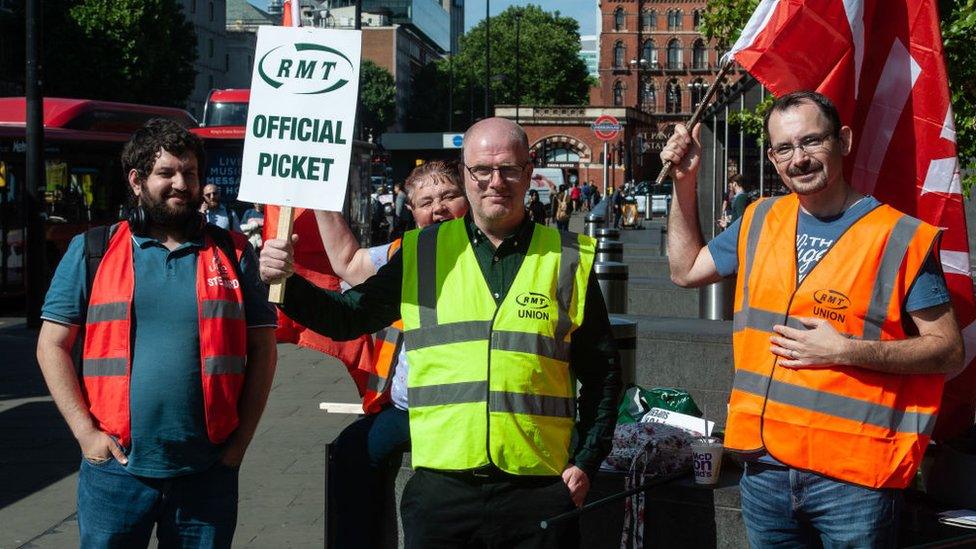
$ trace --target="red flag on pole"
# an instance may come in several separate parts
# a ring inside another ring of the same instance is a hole
[[[955,311],[966,342],[966,370],[947,381],[935,437],[941,439],[956,435],[972,426],[976,409],[976,368],[971,366],[976,352],[976,306],[970,274],[968,244],[955,141],[955,133],[936,0],[762,0],[730,54],[776,96],[803,89],[817,90],[835,101],[843,122],[853,128],[854,144],[845,166],[845,177],[857,189],[944,230],[939,252]]]
[[[332,356],[343,362],[357,386],[360,396],[364,395],[374,359],[372,337],[367,334],[351,341],[338,342],[310,330],[289,318],[278,308],[278,328],[276,332],[276,341],[294,343]],[[336,291],[340,289],[340,281],[329,262],[313,211],[296,208],[293,214],[295,218],[293,232],[300,237],[294,251],[294,268],[296,273],[319,287]],[[282,26],[301,26],[300,0],[284,0]],[[274,231],[278,224],[279,206],[267,205],[263,234],[264,240],[275,237]]]

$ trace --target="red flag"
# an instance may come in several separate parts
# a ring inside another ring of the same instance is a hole
[[[966,222],[963,209],[953,119],[936,0],[762,0],[730,54],[776,96],[803,89],[817,90],[833,99],[844,122],[853,128],[854,144],[845,166],[845,175],[855,188],[944,230],[939,252],[954,307],[966,342],[966,370],[947,381],[935,437],[941,439],[960,434],[972,425],[976,408],[976,368],[971,366],[976,352],[976,306],[970,274]]]
[[[301,26],[301,17],[300,0],[284,0],[281,26],[292,26],[296,27]]]

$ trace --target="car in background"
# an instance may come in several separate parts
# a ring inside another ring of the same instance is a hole
[[[646,216],[646,206],[648,194],[650,194],[651,200],[651,216],[659,215],[666,216],[669,212],[673,186],[671,180],[666,180],[660,185],[655,185],[649,181],[643,181],[638,184],[634,191],[634,196],[637,202],[638,213]]]

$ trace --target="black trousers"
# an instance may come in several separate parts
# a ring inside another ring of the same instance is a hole
[[[538,523],[575,508],[568,489],[560,477],[519,477],[497,473],[487,477],[479,477],[469,473],[449,473],[417,469],[405,487],[401,502],[401,511],[406,549],[489,548],[519,548],[570,549],[579,546],[578,520],[568,520],[543,530]]]

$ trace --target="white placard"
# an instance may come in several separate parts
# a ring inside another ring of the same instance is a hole
[[[361,31],[289,27],[261,26],[258,33],[244,148],[239,201],[337,211],[341,211],[347,186],[358,96],[361,41]]]
[[[442,135],[442,145],[444,149],[459,149],[463,148],[463,134],[457,133],[446,133]]]

